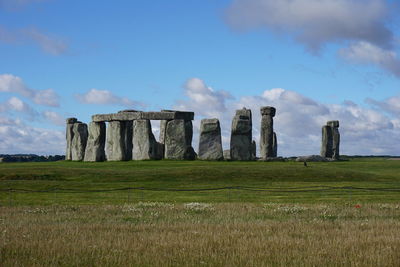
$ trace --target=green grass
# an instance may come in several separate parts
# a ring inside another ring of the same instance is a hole
[[[120,204],[128,202],[149,201],[184,202],[198,201],[211,202],[261,202],[265,201],[283,203],[348,202],[395,202],[399,200],[400,192],[389,192],[361,190],[339,190],[300,192],[293,192],[294,187],[330,186],[337,187],[347,186],[369,188],[400,188],[400,161],[377,158],[372,159],[358,158],[347,161],[320,163],[309,163],[307,168],[297,162],[216,162],[194,161],[141,161],[92,163],[82,162],[18,163],[0,163],[0,190],[14,189],[47,190],[52,192],[36,193],[0,192],[0,205],[36,205],[59,204]],[[233,189],[227,190],[191,192],[164,192],[144,190],[133,190],[91,193],[70,193],[59,189],[92,190],[104,190],[131,187],[187,189],[226,187],[236,186],[267,188],[278,188],[291,192],[249,191]]]

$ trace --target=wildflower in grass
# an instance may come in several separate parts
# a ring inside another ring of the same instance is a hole
[[[362,208],[360,207],[362,206],[358,204],[357,203],[354,207],[358,209]]]
[[[213,206],[212,205],[207,203],[191,202],[192,203],[188,203],[184,204],[185,209],[192,211],[198,212],[201,211],[209,211],[214,210]]]

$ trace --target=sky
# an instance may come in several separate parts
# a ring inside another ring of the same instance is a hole
[[[198,150],[199,125],[202,118],[219,118],[221,125],[224,150],[229,148],[231,122],[236,110],[245,107],[251,109],[253,114],[253,139],[259,144],[261,119],[260,106],[274,106],[278,110],[274,120],[274,128],[278,138],[278,156],[289,156],[319,154],[321,142],[321,127],[329,120],[340,120],[341,154],[354,155],[400,155],[400,30],[398,1],[388,0],[155,0],[84,1],[71,0],[0,0],[0,154],[31,153],[44,155],[65,153],[65,118],[74,117],[89,124],[92,114],[116,112],[125,109],[156,111],[163,109],[195,111],[193,147]],[[158,140],[159,122],[152,121],[153,132]]]

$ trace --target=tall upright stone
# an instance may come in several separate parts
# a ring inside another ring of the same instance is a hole
[[[202,160],[223,160],[223,154],[221,136],[221,131],[220,124],[218,119],[214,118],[215,119],[205,119],[201,120],[200,132],[199,145],[198,158]]]
[[[88,128],[88,132],[89,134],[85,152],[84,161],[94,162],[103,161],[106,159],[105,154],[105,148],[106,130],[106,126],[104,122],[90,122]]]
[[[165,147],[164,156],[166,159],[193,160],[195,159],[196,155],[191,145],[192,141],[193,133],[193,127],[191,121],[187,121],[180,119],[175,119],[167,122],[165,134]]]
[[[236,110],[235,116],[233,117],[231,131],[230,150],[231,160],[254,160],[253,154],[252,143],[252,115],[250,109],[244,108],[240,110]]]
[[[266,106],[265,107],[261,107],[260,111],[262,116],[261,122],[260,137],[260,156],[263,160],[264,159],[271,157],[275,157],[274,146],[274,142],[273,119],[274,115],[275,117],[276,110],[274,107]]]
[[[321,152],[321,156],[326,158],[339,159],[340,134],[338,129],[339,127],[339,121],[335,120],[337,121],[328,121],[326,125],[322,127],[322,137]]]
[[[273,157],[277,157],[278,145],[277,140],[277,136],[275,132],[273,132]]]
[[[131,158],[127,158],[127,154],[126,149],[127,149],[126,142],[126,123],[123,121],[110,121],[108,124],[106,138],[106,156],[108,161],[119,161],[128,160]]]
[[[85,123],[77,122],[73,124],[73,137],[71,147],[72,149],[71,154],[72,160],[77,161],[81,161],[84,159],[85,151],[87,143],[88,135],[87,125]]]
[[[161,159],[162,157],[160,144],[157,142],[152,132],[150,120],[142,119],[144,120],[135,120],[133,123],[133,139],[132,160],[136,160]]]
[[[66,119],[66,152],[65,159],[68,160],[72,160],[72,142],[74,134],[73,131],[73,124],[77,122],[77,118],[70,118]]]

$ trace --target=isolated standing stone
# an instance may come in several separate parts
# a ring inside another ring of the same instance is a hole
[[[65,160],[72,160],[72,142],[74,134],[73,131],[73,124],[77,122],[77,119],[75,118],[70,118],[66,119],[66,151]]]
[[[195,159],[196,155],[191,145],[193,134],[193,129],[192,122],[179,119],[168,121],[166,128],[165,135],[165,149],[164,156],[166,159],[170,159],[191,160]]]
[[[263,160],[264,159],[276,156],[275,155],[274,150],[274,142],[273,119],[274,115],[275,117],[276,110],[274,107],[266,106],[267,107],[262,107],[260,110],[262,117],[261,121],[260,138],[260,156]]]
[[[253,160],[252,137],[252,117],[250,109],[243,108],[242,110],[237,110],[235,115],[232,121],[231,133],[230,150],[231,160]]]
[[[105,148],[106,130],[106,126],[104,122],[90,122],[88,128],[88,130],[89,134],[85,152],[84,161],[94,162],[103,161],[105,160]]]
[[[130,160],[125,156],[127,155],[126,150],[126,131],[125,127],[126,125],[124,121],[110,121],[108,124],[106,138],[106,156],[108,161],[117,161]]]
[[[84,159],[85,151],[87,143],[88,135],[87,125],[85,123],[77,122],[73,124],[73,137],[71,146],[72,150],[71,157],[72,155],[72,160],[77,161],[81,161]]]
[[[201,119],[200,133],[199,148],[198,155],[199,159],[204,160],[223,160],[223,154],[221,136],[221,131],[220,124],[218,119]]]
[[[322,127],[322,134],[321,155],[323,157],[335,159],[339,159],[340,134],[338,129],[339,127],[339,121],[328,121],[326,125]]]
[[[135,120],[133,124],[133,139],[132,159],[135,160],[159,159],[163,156],[159,153],[159,144],[156,140],[152,132],[150,120]]]

